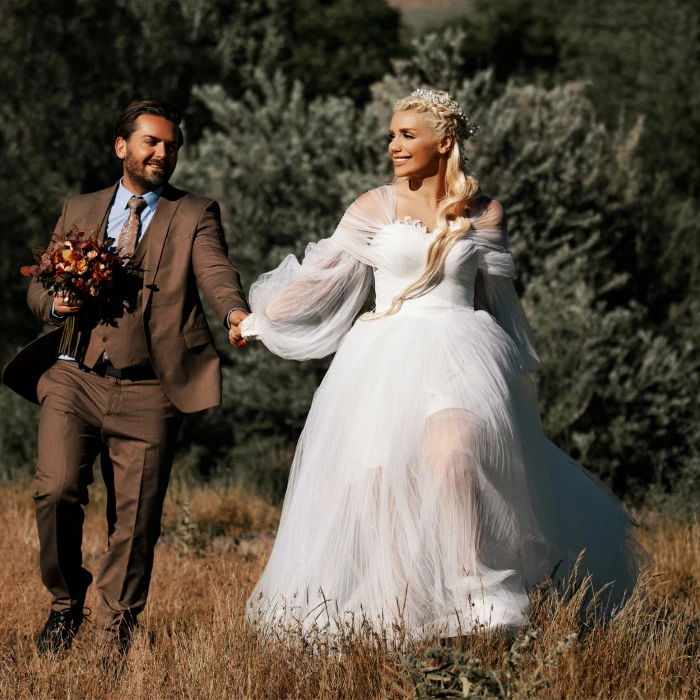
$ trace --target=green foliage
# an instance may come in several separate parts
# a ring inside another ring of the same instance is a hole
[[[667,267],[679,265],[667,245],[691,227],[694,206],[671,196],[669,182],[645,174],[639,157],[642,123],[609,131],[597,116],[581,82],[550,88],[510,83],[502,88],[489,70],[464,81],[460,54],[467,35],[455,30],[417,41],[414,56],[373,87],[373,102],[357,110],[350,101],[331,97],[306,101],[299,85],[290,85],[280,73],[271,78],[258,71],[259,86],[235,101],[215,86],[196,92],[217,121],[217,129],[206,134],[181,172],[185,185],[211,193],[223,203],[232,248],[248,283],[292,253],[302,256],[306,243],[330,235],[347,204],[359,194],[388,180],[383,137],[394,100],[420,81],[450,88],[475,122],[485,125],[471,147],[472,164],[486,192],[500,200],[508,213],[512,247],[519,272],[519,287],[536,333],[543,363],[537,379],[547,435],[622,493],[637,495],[652,481],[667,491],[687,477],[698,451],[698,364],[691,350],[698,331],[689,329],[681,339],[676,331],[679,308],[696,315],[698,308],[687,306],[686,289],[697,282],[697,272],[669,275]],[[237,425],[233,455],[257,446],[293,444],[326,363],[301,365],[249,354],[225,371],[237,402],[210,420]],[[698,248],[687,241],[684,246],[697,271]]]
[[[697,166],[697,136],[700,126],[700,6],[690,0],[671,0],[661,3],[650,0],[618,0],[612,3],[604,0],[573,0],[559,14],[557,33],[559,39],[561,62],[555,75],[561,79],[584,79],[590,81],[589,94],[603,120],[612,125],[623,115],[632,120],[643,114],[646,126],[641,145],[642,152],[651,167],[668,173],[679,193],[698,195],[700,191],[700,173]]]
[[[401,53],[399,34],[400,14],[381,0],[364,0],[361,4],[348,0],[247,0],[241,3],[230,0],[216,0],[204,3],[199,0],[189,0],[189,17],[197,17],[205,26],[197,32],[215,37],[214,59],[222,78],[221,83],[229,95],[239,97],[253,83],[252,76],[256,69],[280,70],[292,80],[299,80],[308,99],[321,94],[337,94],[361,101],[367,100],[369,86],[383,74],[390,59]],[[219,73],[214,72],[198,82],[218,83]]]
[[[515,79],[522,83],[551,85],[568,81],[584,81],[598,116],[608,126],[615,126],[620,119],[631,125],[642,115],[646,124],[640,147],[648,167],[670,174],[676,193],[697,196],[700,189],[696,137],[700,127],[700,7],[689,0],[672,0],[662,3],[652,0],[573,0],[564,4],[551,0],[475,0],[474,7],[464,18],[446,23],[445,28],[461,28],[467,37],[459,52],[467,74],[491,66],[499,83]]]
[[[460,56],[467,76],[490,67],[498,81],[521,78],[530,82],[551,72],[559,65],[560,44],[557,34],[561,7],[553,0],[476,0],[472,11],[465,14],[463,18],[452,20],[444,25],[446,29],[457,28],[464,31],[467,40],[460,48]],[[434,34],[439,37],[441,31]]]
[[[112,184],[122,172],[113,152],[113,126],[124,107],[135,98],[157,97],[171,100],[184,111],[187,139],[194,142],[211,118],[200,102],[191,105],[192,87],[210,82],[224,85],[231,95],[240,95],[250,86],[256,69],[276,67],[303,81],[306,97],[333,90],[357,100],[367,97],[368,86],[382,75],[390,57],[399,54],[399,15],[381,0],[368,0],[360,6],[350,0],[159,0],[145,4],[129,0],[101,3],[83,0],[48,3],[38,0],[9,0],[0,6],[0,156],[0,198],[9,205],[0,210],[0,226],[8,246],[0,261],[0,321],[7,332],[0,349],[0,363],[38,333],[39,325],[28,317],[23,300],[26,286],[16,271],[31,259],[30,248],[45,245],[59,215],[63,200],[72,193],[94,191]]]
[[[307,244],[331,234],[345,208],[357,194],[389,178],[387,164],[383,162],[383,129],[370,110],[360,114],[348,98],[318,97],[308,102],[299,83],[290,86],[280,72],[270,78],[258,70],[258,85],[238,101],[229,98],[220,86],[200,89],[195,92],[215,118],[217,129],[206,134],[190,158],[183,162],[178,174],[180,185],[206,193],[220,201],[231,250],[247,286],[263,272],[277,266],[289,252],[301,256]],[[224,368],[224,410],[190,418],[185,425],[185,439],[197,442],[206,435],[212,448],[200,456],[204,469],[218,465],[247,482],[255,483],[278,496],[284,491],[287,471],[291,462],[290,448],[299,436],[314,392],[329,362],[290,363],[273,356],[258,346],[235,354],[233,365]]]
[[[286,64],[276,64],[290,79],[300,81],[308,98],[319,94],[348,96],[357,101],[365,101],[369,95],[369,86],[383,75],[392,58],[396,58],[401,54],[399,35],[400,13],[382,0],[365,0],[361,3],[351,0],[295,0],[288,20],[284,25],[288,33],[286,44],[289,54]]]
[[[519,289],[536,333],[543,368],[536,376],[546,434],[624,495],[681,493],[686,500],[700,481],[699,367],[696,349],[700,340],[700,241],[697,236],[697,159],[692,147],[697,126],[698,11],[689,2],[618,4],[574,0],[564,8],[549,0],[479,0],[465,20],[415,41],[409,55],[398,43],[398,15],[380,0],[360,4],[347,0],[157,0],[145,6],[128,0],[105,4],[76,0],[50,5],[33,0],[13,0],[0,6],[0,196],[5,204],[0,214],[7,250],[0,261],[2,360],[39,330],[24,305],[24,282],[16,271],[30,259],[30,246],[44,244],[66,195],[107,185],[116,178],[111,129],[121,108],[135,96],[156,95],[174,100],[185,110],[187,143],[175,182],[220,201],[232,253],[247,286],[291,252],[301,257],[307,243],[330,235],[347,205],[361,193],[391,179],[384,138],[393,100],[421,83],[451,90],[481,129],[468,149],[484,191],[502,202],[508,214]],[[224,358],[224,407],[188,418],[181,437],[181,467],[205,476],[219,472],[278,497],[283,493],[293,448],[327,362],[286,363],[257,346],[229,355],[224,330],[211,320]],[[20,467],[34,461],[37,411],[5,390],[0,392],[0,455],[5,465]]]
[[[25,473],[31,469],[36,461],[38,440],[37,429],[38,425],[39,409],[5,387],[0,387],[0,438],[0,480],[10,478],[19,473]]]

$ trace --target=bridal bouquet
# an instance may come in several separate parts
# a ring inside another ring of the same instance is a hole
[[[73,228],[63,238],[53,241],[49,247],[33,250],[34,264],[21,267],[20,272],[25,276],[30,276],[42,284],[48,293],[55,297],[62,298],[65,304],[72,305],[90,300],[99,301],[113,284],[116,276],[125,269],[124,258],[111,248],[115,239],[109,238],[101,241],[97,232],[88,232]],[[77,349],[78,330],[76,316],[68,316],[64,324],[59,353],[75,356]]]

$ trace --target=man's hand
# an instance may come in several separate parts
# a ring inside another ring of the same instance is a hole
[[[82,301],[78,301],[73,305],[68,305],[68,297],[55,297],[53,303],[53,310],[56,315],[61,316],[67,316],[76,315],[80,310],[82,305]]]
[[[246,341],[242,337],[240,327],[240,323],[250,314],[241,310],[237,309],[230,312],[228,319],[230,328],[229,333],[229,340],[232,345],[239,347],[246,345]]]

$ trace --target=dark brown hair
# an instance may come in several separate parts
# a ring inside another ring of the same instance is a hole
[[[115,137],[121,137],[127,141],[136,129],[136,121],[138,117],[145,114],[164,118],[172,122],[178,126],[178,147],[182,146],[184,139],[182,132],[179,126],[182,119],[180,111],[172,104],[163,100],[136,100],[128,105],[117,121],[115,129]]]

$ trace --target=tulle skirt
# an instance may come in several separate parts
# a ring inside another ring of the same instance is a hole
[[[619,604],[632,589],[646,557],[634,538],[634,522],[605,486],[544,438],[534,391],[515,345],[488,313],[467,308],[420,307],[409,302],[394,316],[367,315],[358,320],[344,339],[315,397],[295,455],[276,542],[261,578],[248,601],[248,614],[254,621],[283,628],[365,623],[390,629],[398,624],[418,634],[453,636],[498,625],[515,627],[523,623],[529,604],[528,591],[546,579],[557,566],[557,578],[566,579],[583,549],[580,574],[590,573],[597,588],[609,583],[605,601],[611,607]]]

